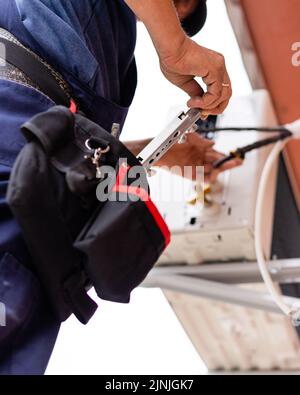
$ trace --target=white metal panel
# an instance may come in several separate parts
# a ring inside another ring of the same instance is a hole
[[[279,315],[213,301],[206,299],[169,291],[164,293],[187,333],[209,370],[223,370],[227,371],[238,370],[244,371],[255,370],[269,371],[276,370],[295,370],[300,369],[300,347],[297,334],[289,319]],[[262,290],[264,286],[252,284],[251,289]]]

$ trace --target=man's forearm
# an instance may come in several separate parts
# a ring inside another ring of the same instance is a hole
[[[172,56],[173,50],[180,47],[185,40],[186,35],[181,26],[173,0],[124,0],[127,4],[141,21],[144,23],[150,35],[158,53],[162,57]]]
[[[124,143],[129,150],[136,156],[151,142],[151,139],[146,139],[144,140],[132,141]]]

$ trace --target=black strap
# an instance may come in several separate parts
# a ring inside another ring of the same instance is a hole
[[[76,271],[73,276],[71,276],[67,279],[63,285],[64,287],[66,300],[71,307],[73,312],[76,317],[81,323],[86,325],[91,318],[94,314],[98,307],[98,305],[94,301],[87,293],[84,287],[84,275]]]
[[[44,94],[54,101],[55,104],[70,107],[71,103],[69,99],[49,69],[29,52],[22,47],[0,36],[0,43],[4,45],[5,49],[5,59],[3,59],[20,70],[38,86]]]

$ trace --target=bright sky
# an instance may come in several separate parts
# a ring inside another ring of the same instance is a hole
[[[206,369],[160,290],[137,289],[133,294],[130,305],[121,305],[99,301],[99,310],[86,328],[72,318],[63,325],[51,360],[47,372],[49,374],[190,374],[206,374]],[[139,72],[139,84],[136,96],[130,112],[122,139],[137,139],[156,135],[167,124],[170,108],[177,106],[184,106],[187,100],[186,95],[165,81],[159,70],[157,57],[147,33],[141,24],[138,29],[138,41],[136,54]],[[252,91],[243,67],[238,47],[222,0],[208,0],[209,14],[206,26],[196,39],[202,45],[218,51],[224,54],[232,81],[235,96],[246,95]]]

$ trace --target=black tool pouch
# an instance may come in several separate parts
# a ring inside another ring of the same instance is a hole
[[[119,141],[106,131],[80,114],[73,115],[66,107],[58,106],[38,115],[23,125],[22,131],[28,142],[19,155],[12,171],[7,197],[9,205],[22,229],[25,240],[32,257],[34,268],[44,287],[57,317],[62,321],[74,313],[81,322],[87,323],[97,308],[96,303],[86,293],[92,285],[101,299],[125,303],[129,301],[131,291],[142,282],[169,242],[170,235],[167,226],[149,197],[146,175],[136,157]]]

